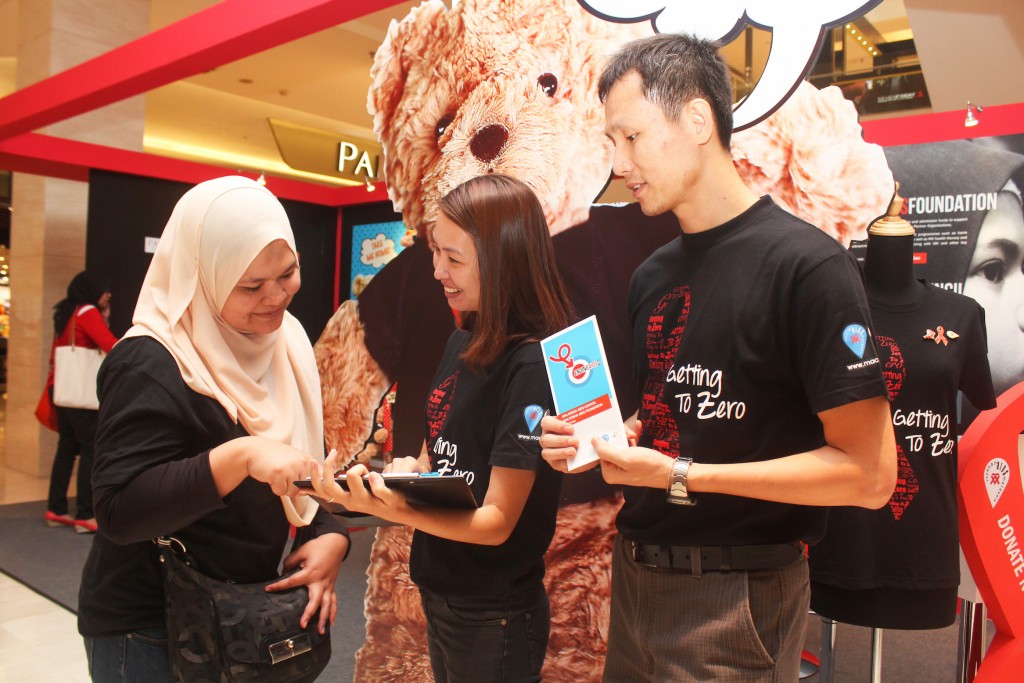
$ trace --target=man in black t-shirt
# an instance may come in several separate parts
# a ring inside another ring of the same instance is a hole
[[[727,70],[713,44],[682,35],[660,35],[627,44],[605,69],[599,88],[606,107],[606,133],[615,145],[615,166],[647,216],[672,211],[683,233],[653,255],[634,273],[629,292],[639,410],[627,423],[633,445],[622,449],[595,442],[605,481],[624,486],[625,502],[617,521],[606,681],[722,680],[769,681],[797,679],[809,598],[805,544],[822,536],[827,505],[883,506],[895,485],[895,445],[879,360],[872,343],[866,298],[856,261],[830,237],[747,190],[733,165],[729,150],[732,99]],[[543,456],[561,472],[578,445],[570,425],[552,417],[542,421]]]

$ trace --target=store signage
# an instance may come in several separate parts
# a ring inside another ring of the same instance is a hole
[[[974,679],[978,683],[1017,680],[1024,655],[1024,490],[1020,457],[1020,435],[1024,428],[1024,381],[999,396],[997,408],[982,413],[970,426],[959,443],[959,495],[961,547],[997,632]]]
[[[747,25],[772,31],[771,50],[762,76],[753,90],[734,108],[734,130],[743,130],[765,119],[781,106],[809,73],[831,28],[841,25],[864,14],[880,4],[881,0],[790,0],[784,3],[777,0],[718,0],[713,3],[701,3],[698,11],[690,0],[579,0],[580,4],[594,15],[615,22],[633,22],[650,21],[658,33],[688,33],[725,43],[737,37]]]
[[[360,183],[379,180],[380,159],[382,152],[379,143],[371,139],[329,131],[275,119],[268,119],[283,161],[294,169]]]
[[[851,100],[857,105],[859,114],[868,114],[926,107],[930,106],[930,99],[922,72],[917,71],[893,75],[849,81],[839,84],[846,98]]]
[[[371,152],[366,149],[361,149],[358,144],[342,140],[339,144],[338,161],[338,171],[343,174],[349,173],[357,177],[376,178],[380,155],[378,150],[371,160]]]

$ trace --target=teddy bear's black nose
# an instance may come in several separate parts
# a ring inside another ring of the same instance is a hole
[[[486,163],[490,163],[500,154],[508,139],[509,131],[505,126],[498,124],[490,124],[479,130],[474,136],[470,143],[471,152],[478,159]]]

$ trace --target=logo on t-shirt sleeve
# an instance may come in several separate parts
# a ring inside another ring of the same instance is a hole
[[[866,348],[867,340],[867,331],[861,324],[850,324],[843,330],[842,337],[844,342],[851,351],[859,358],[863,359]]]
[[[538,405],[534,404],[526,407],[524,411],[524,418],[529,432],[533,433],[541,420],[543,416],[544,412],[543,408]]]
[[[869,331],[862,325],[857,323],[853,323],[846,326],[842,333],[842,339],[844,343],[849,349],[861,361],[846,365],[846,369],[851,372],[856,371],[869,366],[877,365],[880,361],[877,356],[863,360],[868,347],[869,339]]]

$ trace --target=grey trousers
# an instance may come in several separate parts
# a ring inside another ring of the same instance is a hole
[[[653,683],[690,681],[788,683],[797,682],[809,603],[808,563],[803,558],[784,568],[775,570],[706,572],[698,579],[688,573],[636,564],[629,554],[628,543],[618,536],[613,553],[611,615],[608,648],[603,680],[607,683]]]

